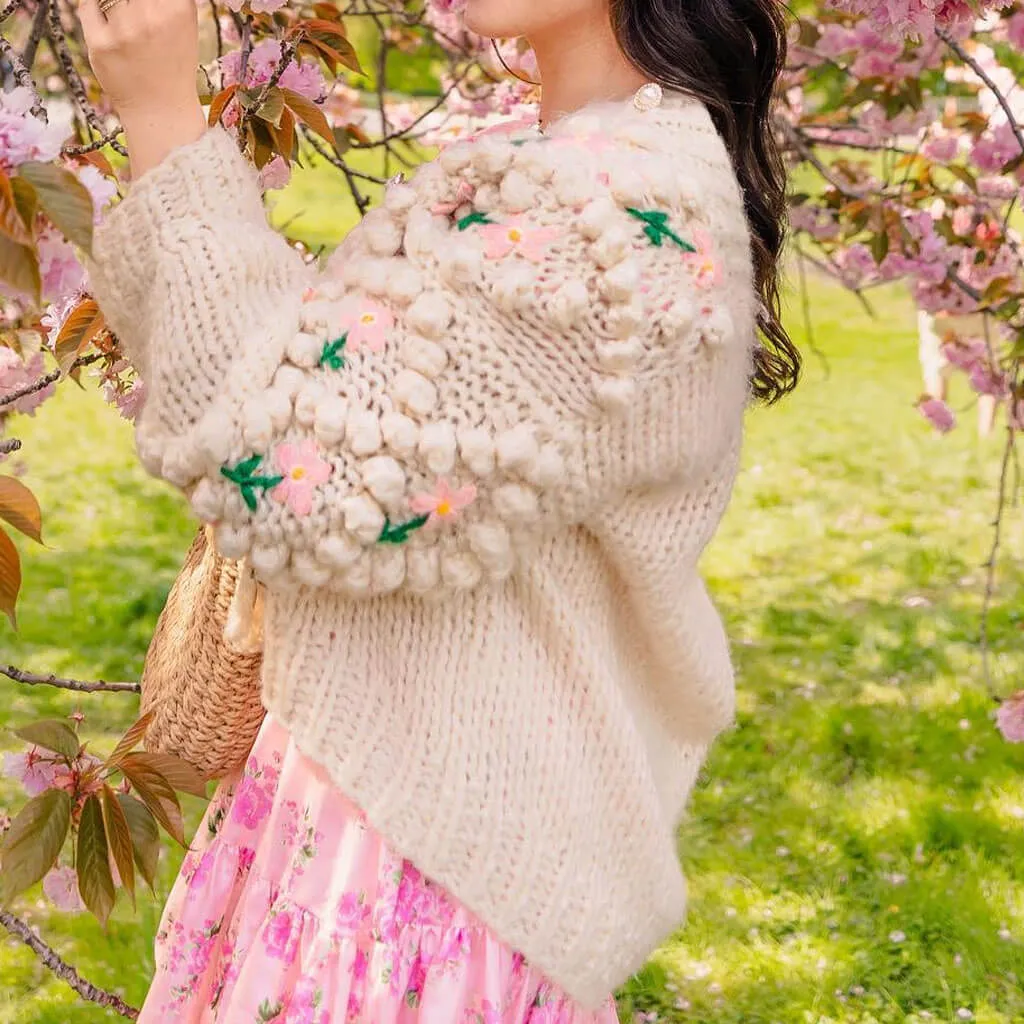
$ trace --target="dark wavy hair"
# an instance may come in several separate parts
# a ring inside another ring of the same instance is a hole
[[[727,146],[744,196],[746,213],[752,234],[756,284],[763,304],[758,324],[762,337],[756,356],[752,390],[756,397],[771,404],[796,387],[802,359],[780,320],[779,263],[786,233],[787,215],[785,167],[771,122],[770,108],[779,76],[785,64],[787,44],[783,10],[778,0],[610,0],[612,25],[625,56],[650,79],[672,89],[692,95],[704,103]]]

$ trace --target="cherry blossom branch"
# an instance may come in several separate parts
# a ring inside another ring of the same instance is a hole
[[[34,98],[31,111],[35,117],[45,122],[48,120],[47,111],[36,88],[29,69],[8,39],[0,34],[0,55],[4,56],[10,63],[13,76],[18,85],[29,90]]]
[[[4,411],[4,406],[9,406],[23,398],[42,390],[61,379],[61,371],[57,369],[34,382],[0,397],[0,414]],[[79,357],[72,365],[71,370],[90,365],[106,357],[101,353],[95,353],[90,355]]]
[[[992,92],[1007,118],[1011,129],[1020,147],[1022,153],[1024,153],[1024,131],[1017,122],[1015,114],[1007,98],[994,81],[976,59],[964,49],[962,45],[946,30],[942,28],[936,28],[936,34],[957,56],[967,64]]]
[[[93,152],[103,148],[108,145],[113,145],[118,136],[122,133],[123,128],[119,126],[100,137],[85,145],[66,146],[62,151],[63,156],[78,156]]]
[[[330,152],[326,146],[322,144],[318,137],[310,131],[303,131],[302,133],[307,141],[318,154],[343,173],[350,192],[361,216],[365,215],[370,205],[370,199],[360,191],[356,182],[358,178],[370,177],[352,170],[342,158]]]
[[[0,909],[0,922],[10,934],[19,939],[33,951],[41,962],[57,977],[66,983],[80,996],[86,1000],[113,1011],[130,1020],[138,1020],[139,1010],[127,1004],[117,995],[106,991],[83,979],[76,969],[61,958],[58,953],[37,935],[28,924],[6,910]]]
[[[141,694],[141,687],[138,683],[101,681],[93,682],[85,682],[58,677],[54,675],[39,675],[26,672],[10,665],[6,666],[0,665],[0,674],[14,681],[28,685],[44,685],[81,693],[112,692]]]
[[[999,481],[996,516],[992,525],[993,529],[992,542],[988,558],[985,564],[986,580],[979,635],[982,657],[982,668],[985,685],[989,692],[995,696],[995,689],[992,678],[990,660],[990,636],[989,631],[991,610],[994,598],[996,572],[1002,539],[1003,516],[1008,502],[1008,490],[1009,472],[1015,450],[1015,431],[1011,420],[1007,427],[1008,439],[1004,448]]]
[[[0,12],[0,22],[6,21],[10,17],[23,5],[24,0],[11,0]]]
[[[39,44],[45,31],[47,16],[46,0],[39,0],[27,43],[23,52],[22,58],[26,66],[31,68],[34,63]]]

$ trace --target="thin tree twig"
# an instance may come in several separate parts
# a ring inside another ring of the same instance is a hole
[[[23,5],[24,0],[11,0],[0,12],[0,22],[6,21],[10,17]]]
[[[21,57],[27,67],[31,68],[34,63],[39,44],[43,36],[46,26],[47,17],[46,0],[38,0],[38,5],[34,17],[28,40]]]
[[[53,675],[41,675],[30,673],[10,665],[6,666],[0,665],[0,674],[14,681],[28,685],[43,685],[83,693],[109,692],[130,693],[141,693],[140,684],[128,682],[109,682],[105,681],[87,682],[63,678]]]
[[[4,406],[9,406],[23,398],[42,390],[61,379],[61,371],[57,369],[32,383],[12,392],[0,396],[0,414],[4,411]],[[90,365],[106,357],[101,353],[94,353],[87,356],[79,357],[71,367],[73,369]]]
[[[33,951],[44,966],[73,989],[83,999],[113,1011],[130,1020],[138,1020],[139,1010],[129,1005],[117,995],[106,991],[83,979],[76,969],[61,958],[58,953],[36,934],[27,923],[5,910],[0,909],[0,922],[10,934],[19,939]]]
[[[944,28],[936,28],[936,34],[957,56],[967,64],[992,92],[1007,118],[1011,129],[1020,147],[1022,153],[1024,153],[1024,130],[1018,123],[1014,112],[1007,98],[977,60],[965,50],[963,46]]]
[[[217,55],[219,61],[224,55],[224,41],[222,28],[219,15],[217,8],[216,0],[209,0],[210,10],[216,33]]]
[[[985,686],[991,694],[995,695],[995,689],[992,678],[990,660],[990,618],[995,589],[995,583],[998,557],[1002,539],[1003,515],[1007,505],[1009,470],[1013,457],[1015,446],[1015,432],[1012,425],[1008,425],[1008,436],[1001,465],[996,514],[993,524],[993,536],[989,556],[985,564],[986,572],[986,581],[980,625],[979,640],[982,656],[982,667]]]
[[[311,131],[304,131],[303,134],[310,145],[325,159],[333,166],[342,172],[354,201],[361,216],[365,214],[371,203],[370,199],[360,191],[356,181],[356,174],[351,170],[343,159],[330,152]]]
[[[96,151],[114,143],[116,139],[122,132],[123,128],[119,126],[113,130],[87,144],[82,145],[68,146],[63,149],[62,154],[65,156],[77,156],[82,155]]]

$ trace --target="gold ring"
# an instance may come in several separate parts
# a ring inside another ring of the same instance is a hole
[[[124,0],[100,0],[99,7],[100,12],[105,15],[112,9]]]

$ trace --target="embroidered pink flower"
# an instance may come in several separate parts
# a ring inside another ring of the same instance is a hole
[[[43,883],[43,892],[58,910],[68,913],[77,913],[85,909],[79,891],[76,872],[72,867],[62,866],[53,869],[45,877]]]
[[[452,201],[435,204],[431,209],[432,214],[450,216],[462,207],[472,202],[475,197],[476,191],[475,186],[464,180],[460,180],[455,197]]]
[[[279,502],[286,503],[297,516],[311,515],[314,489],[326,481],[332,473],[332,466],[321,457],[315,441],[308,437],[298,445],[287,443],[280,444],[275,451],[275,465],[278,472],[284,475],[284,480],[271,491],[271,496]]]
[[[715,258],[710,237],[704,229],[698,228],[693,231],[693,242],[697,252],[685,254],[684,259],[694,273],[697,286],[704,289],[716,286],[721,282],[722,276],[721,264]]]
[[[534,262],[541,261],[554,241],[561,236],[561,231],[557,228],[529,227],[523,215],[516,215],[499,224],[490,224],[482,226],[480,231],[488,245],[484,255],[488,259],[501,259],[514,252]]]
[[[357,296],[350,296],[342,304],[339,310],[339,326],[341,331],[347,333],[346,349],[352,353],[365,345],[371,352],[379,352],[383,349],[388,333],[394,326],[394,316],[389,310],[370,300]]]
[[[452,489],[447,479],[442,478],[437,481],[434,493],[417,495],[412,500],[410,504],[413,512],[419,515],[429,515],[429,524],[434,525],[455,518],[465,509],[476,501],[478,491],[472,483],[457,490]]]
[[[1002,702],[999,707],[997,714],[997,725],[1004,738],[1009,742],[1018,743],[1024,743],[1024,691],[1020,691]]]

